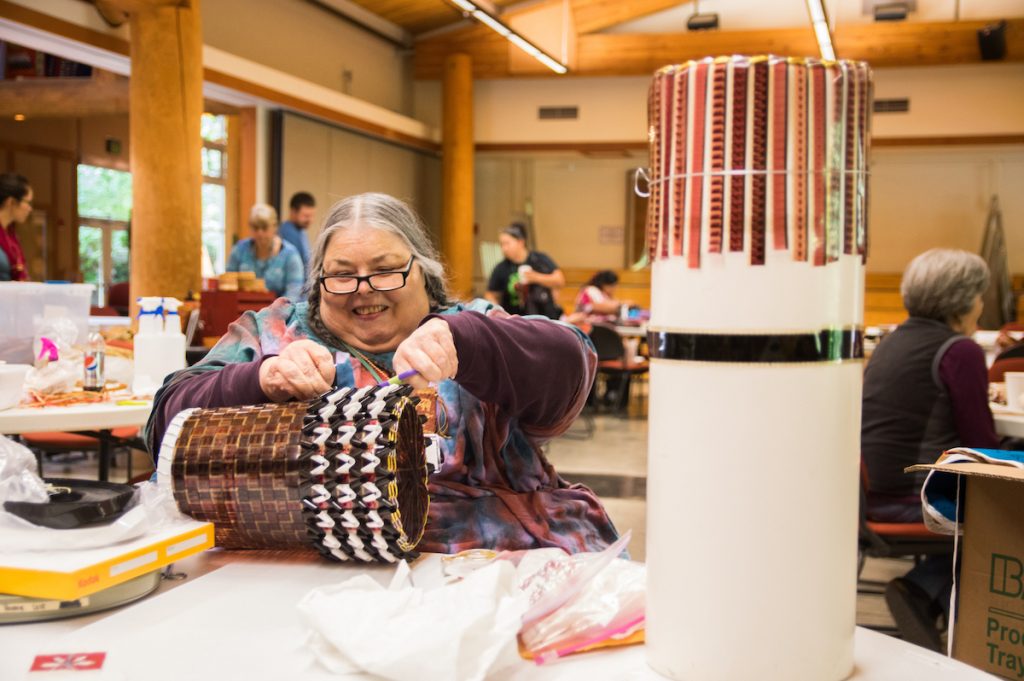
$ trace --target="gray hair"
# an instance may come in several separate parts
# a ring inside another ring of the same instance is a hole
[[[358,223],[395,234],[401,238],[415,257],[424,275],[431,311],[451,306],[443,266],[421,220],[406,203],[389,195],[378,193],[365,193],[346,198],[332,205],[329,210],[311,256],[310,271],[306,286],[311,312],[317,316],[321,295],[319,278],[322,274],[324,258],[328,244],[335,233]]]
[[[251,209],[249,219],[249,225],[255,227],[266,227],[278,224],[278,216],[276,210],[271,206],[267,204],[255,204]]]
[[[905,270],[900,287],[904,305],[911,316],[928,318],[949,323],[958,319],[970,311],[976,297],[987,290],[990,278],[988,266],[980,256],[962,250],[932,249],[915,257]]]

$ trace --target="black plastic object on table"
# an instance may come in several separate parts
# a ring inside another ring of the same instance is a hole
[[[54,529],[72,529],[114,521],[124,513],[134,494],[134,489],[131,485],[77,479],[47,478],[46,482],[50,491],[50,499],[46,502],[6,501],[3,506],[6,511],[34,524]]]

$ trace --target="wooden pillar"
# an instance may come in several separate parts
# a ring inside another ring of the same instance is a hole
[[[472,60],[468,54],[455,54],[447,56],[444,66],[443,93],[442,164],[442,253],[446,262],[453,295],[466,300],[472,295],[474,224],[474,153],[472,75]]]
[[[200,120],[202,112],[202,42],[199,0],[164,5],[158,0],[134,0],[129,3],[131,43],[130,110],[130,162],[133,175],[131,237],[131,297],[160,295],[184,298],[188,291],[201,290],[201,153]]]
[[[229,229],[231,236],[229,247],[237,240],[248,236],[246,227],[250,210],[257,201],[257,110],[254,106],[240,109],[238,116],[238,133],[235,138],[238,143],[238,161],[239,179],[237,220]],[[288,217],[284,215],[278,218],[283,221]]]

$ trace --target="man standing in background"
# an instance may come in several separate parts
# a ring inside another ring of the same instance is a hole
[[[304,277],[308,276],[309,267],[310,249],[307,231],[315,216],[315,198],[307,192],[297,192],[291,198],[289,204],[290,212],[288,220],[280,224],[278,236],[295,247],[298,251],[303,265]]]

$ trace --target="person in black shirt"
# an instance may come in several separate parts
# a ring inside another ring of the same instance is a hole
[[[548,255],[538,251],[530,251],[527,246],[526,228],[522,223],[513,223],[502,231],[499,240],[505,259],[497,265],[491,273],[485,297],[493,303],[500,305],[511,314],[543,315],[557,320],[563,312],[554,299],[554,292],[565,285],[565,278],[558,266]]]

